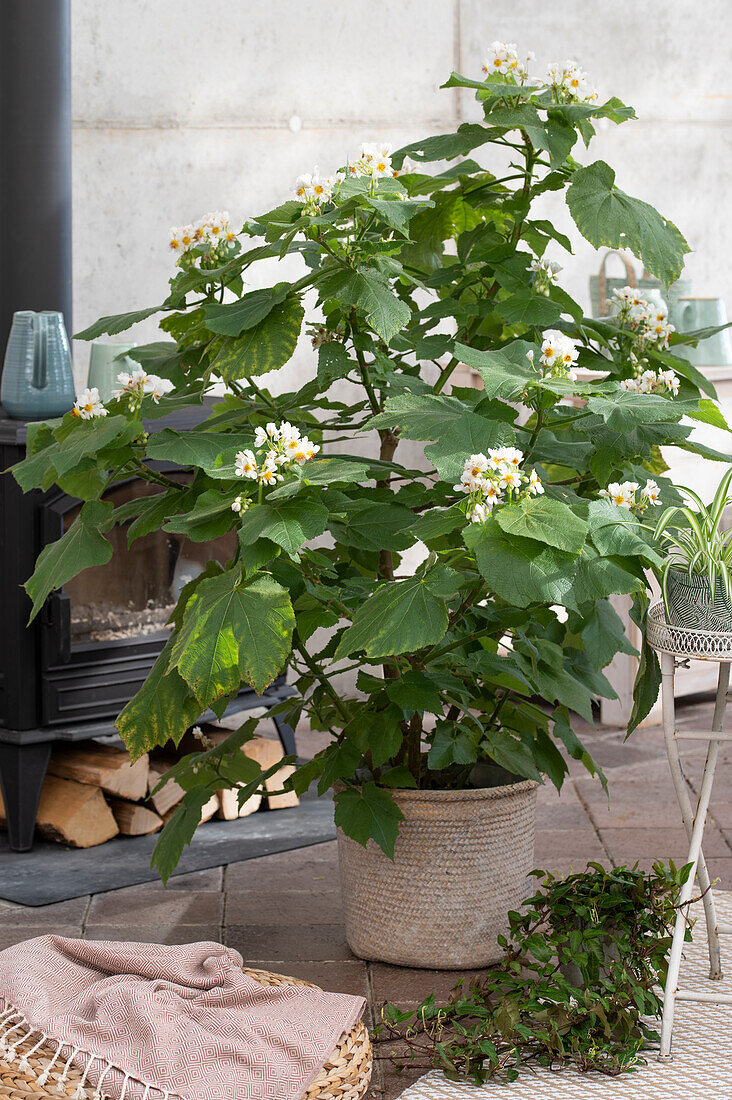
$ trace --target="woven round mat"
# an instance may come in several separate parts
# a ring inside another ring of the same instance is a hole
[[[304,1100],[360,1100],[368,1088],[372,1071],[372,1050],[367,1028],[360,1020],[348,1033],[344,1033],[316,1078],[304,1094]],[[57,1098],[73,1098],[82,1079],[81,1071],[71,1067],[63,1084],[58,1083],[63,1069],[59,1066],[52,1068],[46,1084],[39,1087],[37,1080],[54,1057],[54,1050],[43,1045],[28,1059],[36,1076],[17,1070],[21,1059],[34,1045],[33,1039],[17,1047],[13,1061],[6,1064],[0,1055],[0,1097],[4,1100],[29,1100],[40,1097]],[[270,986],[300,985],[318,989],[312,983],[266,971],[244,968],[244,972],[262,984]],[[84,1100],[92,1100],[94,1092],[93,1085],[80,1090]]]

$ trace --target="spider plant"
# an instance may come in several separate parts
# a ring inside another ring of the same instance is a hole
[[[718,580],[721,576],[728,600],[732,603],[732,580],[730,576],[732,565],[732,530],[724,532],[719,529],[725,509],[732,501],[730,486],[732,479],[732,466],[721,480],[711,503],[706,506],[696,492],[686,487],[679,487],[679,491],[696,507],[677,505],[666,508],[657,522],[654,535],[666,551],[667,555],[660,577],[667,620],[669,616],[668,590],[668,575],[673,568],[685,571],[691,580],[693,575],[706,575],[713,600]]]

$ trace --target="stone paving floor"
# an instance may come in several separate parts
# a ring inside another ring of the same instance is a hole
[[[368,999],[372,1020],[383,1000],[414,1006],[433,990],[439,996],[447,993],[460,975],[454,972],[422,971],[360,961],[350,953],[344,935],[335,842],[172,878],[166,890],[159,882],[136,886],[33,909],[0,902],[0,948],[50,931],[67,936],[180,943],[211,938],[236,948],[251,965],[306,978],[330,990],[361,994]],[[661,730],[655,727],[638,731],[625,743],[623,730],[604,727],[595,730],[576,727],[608,778],[609,795],[575,763],[560,796],[549,786],[539,791],[535,856],[535,866],[556,871],[582,870],[589,859],[608,866],[635,863],[649,867],[655,858],[684,862],[686,845],[665,758]],[[721,888],[732,889],[732,801],[728,798],[732,775],[732,746],[722,752],[705,840],[708,863]],[[396,1075],[386,1059],[377,1057],[370,1099],[393,1100],[418,1074]],[[712,704],[696,703],[679,708],[678,725],[696,729],[710,721]],[[683,763],[693,792],[702,772],[704,745],[688,741]],[[298,740],[303,753],[318,747],[306,735]]]

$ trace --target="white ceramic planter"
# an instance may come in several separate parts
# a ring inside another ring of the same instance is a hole
[[[489,965],[502,956],[496,937],[508,930],[507,911],[518,908],[526,893],[526,878],[533,864],[536,782],[524,781],[505,786],[457,791],[398,790],[392,793],[404,815],[392,862],[372,840],[365,848],[338,831],[339,862],[344,901],[347,939],[352,951],[362,958],[421,968],[459,969]]]

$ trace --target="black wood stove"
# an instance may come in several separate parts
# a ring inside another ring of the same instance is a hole
[[[53,743],[113,734],[115,717],[143,683],[169,635],[165,625],[181,587],[213,557],[225,563],[233,553],[234,533],[207,544],[193,543],[181,536],[157,532],[137,540],[128,551],[124,526],[110,532],[115,554],[107,565],[89,569],[50,596],[34,623],[27,625],[31,604],[22,586],[32,572],[36,558],[44,546],[62,536],[82,504],[57,488],[23,494],[12,475],[0,472],[0,787],[5,805],[11,850],[22,851],[31,848],[38,801]],[[25,455],[26,422],[7,418],[0,409],[0,470],[6,470]],[[294,693],[281,676],[261,697],[248,688],[229,704],[229,713],[261,706],[271,707]],[[139,478],[114,484],[105,496],[119,504],[138,495],[158,491]],[[193,426],[205,413],[186,410],[145,424],[150,433],[167,426],[182,429]],[[272,716],[286,753],[296,752],[293,730],[278,716]],[[186,475],[171,464],[155,464],[170,477],[183,480]],[[211,711],[201,719],[215,718]]]

